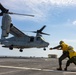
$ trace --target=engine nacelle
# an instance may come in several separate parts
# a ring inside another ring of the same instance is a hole
[[[11,22],[11,18],[8,13],[4,13],[2,19],[2,28],[1,26],[2,30],[2,37],[7,37],[9,35]]]

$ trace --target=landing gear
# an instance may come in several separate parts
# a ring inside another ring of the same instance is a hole
[[[46,51],[46,48],[42,49],[45,51]]]
[[[18,51],[23,52],[23,50],[21,49]]]
[[[9,46],[9,49],[12,50],[13,50],[13,45]]]

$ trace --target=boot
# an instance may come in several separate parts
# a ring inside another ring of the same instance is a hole
[[[57,70],[62,70],[62,68],[57,68]]]
[[[67,71],[67,68],[64,68],[64,71]]]

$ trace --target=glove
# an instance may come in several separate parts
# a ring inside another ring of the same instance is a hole
[[[50,50],[54,49],[52,48],[48,49]]]

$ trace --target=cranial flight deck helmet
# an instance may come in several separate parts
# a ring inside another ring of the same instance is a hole
[[[65,43],[64,42],[64,41],[60,41],[59,44]]]

